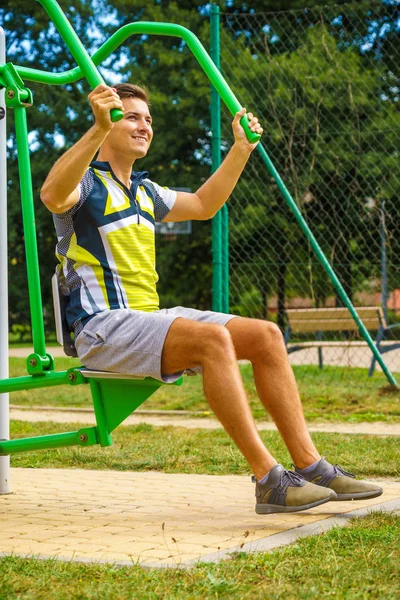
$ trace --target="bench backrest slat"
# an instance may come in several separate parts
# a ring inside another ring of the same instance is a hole
[[[290,309],[286,311],[290,327],[293,332],[332,331],[357,331],[358,327],[347,308],[324,308],[322,309]],[[383,312],[381,307],[359,307],[355,309],[368,330],[378,330],[381,324],[385,327]]]

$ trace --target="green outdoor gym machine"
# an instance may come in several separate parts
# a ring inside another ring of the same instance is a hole
[[[4,89],[6,107],[14,110],[18,155],[27,268],[34,351],[27,359],[27,376],[13,378],[3,377],[0,381],[0,400],[12,391],[62,385],[74,385],[90,384],[96,419],[96,426],[72,432],[14,440],[8,440],[8,434],[3,432],[0,441],[0,493],[4,493],[9,477],[2,466],[2,459],[13,453],[41,449],[77,445],[85,446],[96,444],[106,446],[112,444],[110,433],[163,383],[150,379],[138,380],[93,372],[87,372],[82,368],[74,368],[60,372],[55,371],[54,359],[46,350],[42,306],[29,152],[26,110],[33,102],[31,91],[25,86],[25,80],[53,85],[70,83],[85,77],[92,88],[104,82],[96,67],[132,34],[164,35],[178,37],[185,41],[222,100],[233,116],[240,109],[241,105],[196,36],[186,28],[176,24],[143,22],[132,23],[121,28],[98,50],[90,57],[55,0],[38,0],[45,9],[68,47],[78,66],[63,73],[53,73],[12,65],[0,57],[0,90]],[[286,201],[294,213],[299,224],[357,324],[363,336],[391,384],[396,385],[396,381],[388,369],[368,332],[303,218],[298,208],[271,161],[261,142],[257,147],[268,170],[275,180]],[[247,117],[243,116],[241,123],[249,140],[255,143],[260,137],[249,130]],[[123,118],[122,112],[115,109],[111,113],[113,122]]]

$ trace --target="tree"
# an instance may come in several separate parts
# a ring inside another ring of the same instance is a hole
[[[176,39],[158,38],[149,40],[136,36],[106,62],[102,71],[107,81],[128,80],[150,84],[156,133],[149,158],[137,167],[150,170],[152,178],[164,185],[197,188],[209,173],[208,82],[188,50]],[[34,92],[35,104],[28,111],[33,182],[45,318],[48,327],[53,328],[51,302],[50,279],[56,262],[54,256],[55,235],[51,217],[39,200],[40,187],[54,161],[87,130],[91,123],[91,110],[86,98],[89,88],[85,81],[65,86],[47,86],[26,82]],[[75,63],[40,5],[36,3],[11,1],[6,8],[0,5],[0,23],[6,28],[8,60],[16,64],[50,71],[61,72],[73,67]],[[185,303],[205,307],[210,306],[211,275],[210,261],[210,223],[195,224],[193,236],[178,246],[159,240],[159,256],[158,267],[162,282],[160,288],[162,300],[177,304],[180,297]],[[173,2],[162,8],[156,2],[143,13],[142,4],[129,2],[129,7],[123,2],[111,5],[104,2],[91,6],[82,1],[71,8],[64,0],[61,5],[86,48],[94,50],[118,27],[139,17],[155,20],[185,22],[207,40],[208,25],[200,14],[180,8]],[[9,111],[9,187],[10,289],[11,323],[29,323],[27,293],[20,293],[27,288],[16,160],[16,148],[11,111]],[[115,21],[110,25],[111,12]],[[204,100],[198,103],[197,94]]]
[[[28,109],[28,123],[34,194],[45,318],[53,329],[52,320],[50,278],[55,265],[54,254],[55,237],[51,217],[39,200],[39,191],[42,183],[51,166],[66,146],[73,144],[88,126],[90,112],[82,92],[89,89],[80,83],[63,87],[49,87],[27,82],[34,95],[34,105]],[[37,3],[10,0],[6,8],[0,6],[0,24],[5,29],[7,45],[7,60],[17,65],[52,71],[63,71],[75,65],[42,7]],[[17,152],[12,111],[8,111],[8,200],[10,323],[29,323],[27,280],[19,191],[17,163]],[[79,2],[69,8],[63,3],[67,16],[72,22],[84,44],[89,44],[87,25],[92,23],[93,17],[85,2]]]
[[[368,277],[377,272],[376,243],[371,233],[378,221],[379,213],[365,209],[367,196],[374,196],[377,207],[382,198],[391,211],[397,210],[397,166],[398,90],[395,84],[400,32],[395,27],[399,2],[361,2],[346,8],[336,1],[325,11],[314,8],[319,2],[279,2],[251,2],[252,11],[264,11],[262,15],[241,15],[251,8],[242,2],[226,0],[223,10],[222,68],[239,99],[256,109],[267,125],[265,139],[273,159],[327,253],[342,273],[342,279],[350,292],[361,288]],[[150,155],[137,166],[150,171],[152,177],[161,184],[196,189],[210,173],[209,83],[185,45],[175,38],[135,36],[105,62],[102,68],[106,81],[129,80],[150,85],[156,133]],[[317,261],[257,156],[253,156],[230,205],[231,214],[241,215],[232,225],[232,280],[243,291],[233,295],[233,307],[250,315],[252,299],[257,296],[258,315],[265,314],[262,298],[278,292],[283,307],[285,295],[310,294],[318,306],[332,292]],[[91,111],[86,99],[89,89],[85,81],[59,88],[27,83],[35,93],[35,104],[28,112],[41,268],[46,316],[51,328],[50,278],[54,267],[54,233],[51,218],[38,199],[39,188],[55,159],[76,141],[91,124]],[[209,5],[199,2],[160,0],[143,5],[136,0],[102,1],[92,5],[81,0],[72,7],[64,0],[61,4],[87,48],[95,49],[121,25],[138,20],[180,22],[195,32],[207,47]],[[194,234],[175,243],[161,239],[157,240],[162,305],[181,303],[209,308],[211,284],[210,223],[194,223]],[[0,3],[0,23],[7,29],[8,59],[17,64],[61,72],[75,65],[39,3],[11,0],[6,7]],[[10,114],[9,161],[10,300],[12,322],[28,321],[25,268],[16,165],[16,149]],[[398,255],[396,218],[388,218],[392,257]],[[224,149],[232,140],[230,120],[224,112],[226,123]],[[399,277],[393,269],[393,281]]]
[[[247,106],[254,107],[267,126],[264,141],[274,162],[350,296],[379,273],[379,234],[372,228],[366,205],[371,190],[378,199],[391,199],[392,205],[399,192],[399,185],[393,171],[398,149],[396,132],[400,125],[397,103],[381,99],[386,70],[383,65],[365,58],[354,45],[342,46],[324,24],[303,30],[303,37],[297,49],[271,57],[269,41],[255,48],[245,40],[230,42],[226,34],[221,45],[225,50],[222,66]],[[259,159],[255,156],[251,170],[246,172],[235,193],[231,205],[232,271],[239,270],[243,279],[240,289],[246,289],[246,280],[254,286],[278,292],[281,310],[278,316],[282,322],[282,286],[291,295],[310,295],[317,305],[323,303],[332,289],[294,219],[286,210],[283,216],[283,199]],[[377,132],[385,132],[385,143],[376,144]],[[240,303],[240,291],[235,303]]]

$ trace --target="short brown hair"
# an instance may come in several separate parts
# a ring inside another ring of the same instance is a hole
[[[122,83],[113,86],[116,90],[120,98],[127,98],[131,97],[134,98],[138,98],[142,100],[150,107],[149,94],[148,90],[136,85],[128,83]]]

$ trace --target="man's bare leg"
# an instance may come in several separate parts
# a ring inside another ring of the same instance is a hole
[[[282,436],[294,462],[300,468],[304,468],[319,460],[320,456],[313,443],[307,428],[295,378],[289,362],[282,335],[279,329],[275,324],[255,319],[235,318],[228,322],[226,327],[231,335],[237,358],[250,360],[252,364],[257,392],[261,401],[274,420]]]
[[[203,386],[208,403],[249,464],[256,477],[260,479],[277,463],[265,447],[258,433],[251,413],[238,366],[231,336],[226,328],[217,324],[201,323],[179,318],[171,326],[164,345],[162,357],[162,374],[172,374],[199,365],[203,366]]]

